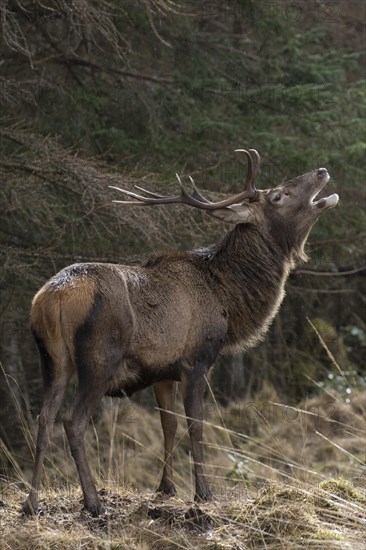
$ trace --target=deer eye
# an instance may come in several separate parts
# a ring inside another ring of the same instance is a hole
[[[274,202],[276,202],[280,200],[282,196],[279,192],[278,194],[275,195],[273,199]]]

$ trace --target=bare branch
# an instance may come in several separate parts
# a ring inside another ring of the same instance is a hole
[[[303,269],[295,270],[293,274],[302,274],[320,277],[340,277],[354,275],[366,271],[366,266],[363,266],[349,270],[343,268],[339,268],[337,272],[330,272],[320,271],[313,269]]]
[[[77,65],[86,67],[106,73],[115,74],[132,78],[137,79],[155,82],[161,84],[171,84],[175,81],[171,78],[159,77],[152,75],[148,75],[143,73],[139,73],[107,66],[102,66],[96,63],[83,59],[79,57],[55,57],[54,60],[57,63],[68,65]]]

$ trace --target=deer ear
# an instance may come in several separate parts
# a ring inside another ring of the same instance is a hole
[[[236,224],[245,223],[250,223],[254,221],[254,216],[248,205],[244,204],[234,204],[234,205],[212,211],[207,211],[208,214],[222,221]]]

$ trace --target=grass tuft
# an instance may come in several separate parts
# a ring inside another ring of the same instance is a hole
[[[366,504],[366,495],[356,488],[347,480],[342,478],[336,479],[330,479],[322,481],[320,484],[321,489],[344,500],[361,504]]]

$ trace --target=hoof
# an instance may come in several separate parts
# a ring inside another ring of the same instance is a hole
[[[157,493],[161,493],[166,495],[173,496],[177,494],[176,488],[175,487],[173,483],[165,482],[161,482],[158,489],[157,488]]]
[[[212,518],[204,512],[199,508],[195,506],[187,510],[184,517],[187,522],[187,526],[191,528],[198,528],[201,530],[206,530],[210,528],[212,524]]]
[[[102,514],[104,513],[104,509],[99,501],[96,503],[89,503],[91,504],[84,503],[84,510],[88,511],[91,515],[93,517],[97,517]]]
[[[24,503],[21,509],[21,514],[24,516],[37,516],[42,515],[43,513],[37,502],[31,502],[28,498]]]

